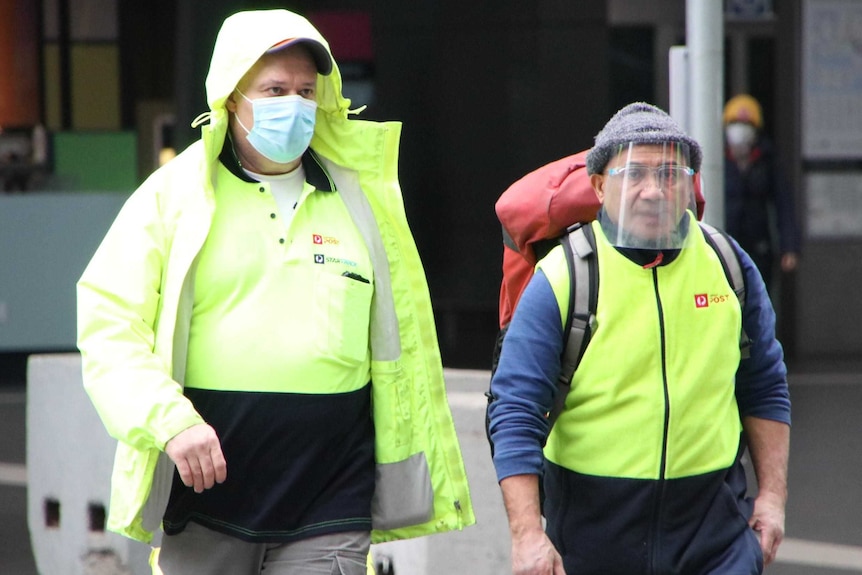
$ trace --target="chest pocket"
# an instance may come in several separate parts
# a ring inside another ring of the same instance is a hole
[[[369,320],[373,287],[371,283],[319,270],[315,283],[317,287],[314,296],[314,329],[316,333],[316,345],[324,354],[335,354],[335,358],[349,364],[355,364],[364,361],[369,353]]]

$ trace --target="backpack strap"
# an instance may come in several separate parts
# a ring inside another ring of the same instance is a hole
[[[597,303],[598,281],[598,268],[596,264],[595,239],[591,225],[578,223],[569,228],[561,240],[566,257],[570,279],[570,292],[567,324],[564,329],[564,347],[561,359],[561,368],[557,383],[557,392],[553,409],[549,414],[549,420],[551,427],[563,408],[571,383],[572,378],[586,347],[595,324],[595,314]]]
[[[595,238],[590,224],[579,224],[569,228],[561,240],[570,274],[570,293],[567,325],[564,329],[564,348],[561,360],[561,368],[557,383],[557,392],[554,405],[548,416],[551,428],[558,415],[562,412],[572,379],[595,326],[599,277],[595,251]],[[723,270],[740,304],[740,308],[744,309],[746,298],[745,278],[739,256],[725,233],[703,222],[698,222],[708,243],[715,251],[722,263]],[[743,359],[750,357],[750,340],[743,328],[740,334],[740,352]]]
[[[708,243],[716,253],[721,261],[726,276],[740,303],[740,309],[744,310],[746,299],[745,277],[738,254],[725,233],[710,225],[703,222],[698,222]],[[750,340],[743,328],[740,334],[740,346],[741,356],[744,360],[750,356]]]

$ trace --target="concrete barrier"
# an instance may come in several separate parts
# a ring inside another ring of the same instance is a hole
[[[27,385],[27,427],[28,523],[33,551],[38,571],[43,575],[145,575],[150,572],[147,564],[150,547],[104,530],[115,442],[106,432],[83,388],[79,354],[32,355],[28,362]]]
[[[116,442],[108,436],[83,388],[79,354],[32,355],[28,362],[27,400],[28,524],[37,567],[41,575],[146,575],[150,573],[147,561],[150,550],[148,546],[105,531],[104,526],[109,497],[111,469]],[[462,531],[372,546],[372,554],[379,565],[390,565],[394,575],[424,575],[468,572],[472,575],[496,575],[510,570],[510,548],[507,522],[495,476],[484,431],[484,392],[487,387],[489,374],[482,371],[446,370],[447,387],[457,434],[460,441],[478,523]]]

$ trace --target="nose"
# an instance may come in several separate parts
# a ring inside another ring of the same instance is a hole
[[[664,183],[659,178],[657,174],[653,171],[649,171],[647,177],[643,180],[641,188],[641,196],[648,199],[662,199],[664,196]]]

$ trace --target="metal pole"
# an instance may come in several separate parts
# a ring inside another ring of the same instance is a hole
[[[669,53],[669,113],[686,133],[691,134],[691,126],[689,109],[690,101],[689,60],[688,48],[684,46],[671,46]]]
[[[700,143],[704,154],[701,172],[703,190],[706,201],[704,220],[713,225],[723,228],[725,224],[724,195],[723,138],[721,117],[724,97],[724,64],[723,49],[724,27],[722,3],[714,0],[686,0],[686,41],[688,48],[690,99],[688,108],[689,134]]]
[[[72,73],[71,52],[72,48],[70,0],[58,0],[58,39],[60,86],[60,130],[69,130],[73,128],[72,102],[74,95],[72,91]]]

